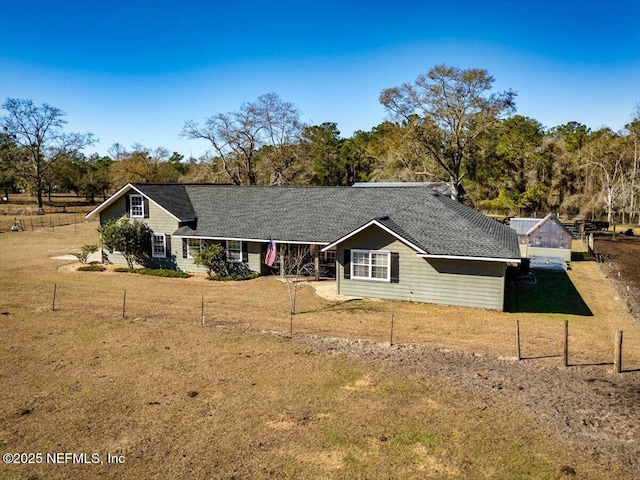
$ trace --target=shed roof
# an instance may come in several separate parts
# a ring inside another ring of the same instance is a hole
[[[557,225],[559,229],[564,230],[570,236],[570,232],[554,214],[550,213],[541,219],[537,218],[512,218],[510,221],[510,227],[516,231],[518,235],[530,235],[544,224],[548,222],[551,222]]]

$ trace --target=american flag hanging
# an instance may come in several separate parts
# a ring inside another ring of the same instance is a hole
[[[274,264],[276,257],[276,246],[275,242],[271,239],[268,245],[268,246],[265,258],[265,264],[270,267]]]

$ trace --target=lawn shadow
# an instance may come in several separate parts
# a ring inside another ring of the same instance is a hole
[[[593,256],[592,256],[587,252],[582,252],[572,251],[571,254],[571,262],[593,261],[595,260]]]
[[[565,271],[537,269],[532,269],[532,273],[536,280],[535,283],[519,283],[515,281],[510,282],[507,286],[506,311],[514,313],[554,313],[587,316],[593,316],[592,312],[585,302]]]
[[[368,305],[363,304],[363,299],[357,298],[334,301],[332,303],[328,303],[319,307],[306,310],[298,310],[295,315],[315,313],[326,311],[348,311],[352,312],[359,311],[376,311]]]
[[[615,364],[612,362],[601,362],[597,363],[571,363],[567,366],[583,367],[602,366],[612,366]]]
[[[551,354],[549,355],[529,356],[521,356],[521,360],[535,360],[553,358],[559,358],[563,357],[563,355],[555,354]]]

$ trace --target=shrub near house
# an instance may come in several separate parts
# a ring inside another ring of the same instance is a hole
[[[133,268],[135,263],[144,264],[149,257],[151,249],[151,229],[145,223],[137,221],[131,221],[126,216],[118,219],[109,219],[98,228],[102,241],[104,247],[111,251],[118,251],[124,258],[129,268]]]

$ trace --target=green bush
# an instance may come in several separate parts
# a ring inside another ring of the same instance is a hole
[[[123,267],[118,267],[114,269],[114,272],[129,273],[162,277],[171,278],[188,278],[192,275],[176,270],[168,269],[162,269],[144,268],[138,269]]]
[[[193,252],[194,264],[206,267],[210,276],[214,273],[218,275],[227,275],[227,264],[225,260],[225,249],[220,244],[214,243],[208,243]]]
[[[256,278],[260,276],[259,273],[252,272],[254,273],[242,274],[238,274],[228,275],[220,277],[208,277],[209,280],[216,281],[237,281],[248,280]]]
[[[181,271],[169,269],[161,269],[143,268],[141,269],[134,269],[133,273],[162,277],[175,278],[187,278],[191,277],[191,275]]]
[[[100,245],[94,244],[86,244],[81,247],[81,253],[72,253],[82,264],[86,263],[89,255],[93,253],[98,251]]]
[[[79,268],[78,266],[77,271],[101,272],[106,270],[106,267],[105,267],[101,265],[85,265],[80,267]]]
[[[149,257],[151,250],[151,236],[152,232],[149,226],[142,222],[135,220],[131,221],[125,215],[119,219],[110,219],[97,229],[101,236],[103,246],[111,251],[119,251],[125,259],[129,268],[133,268],[134,263],[143,264]]]

